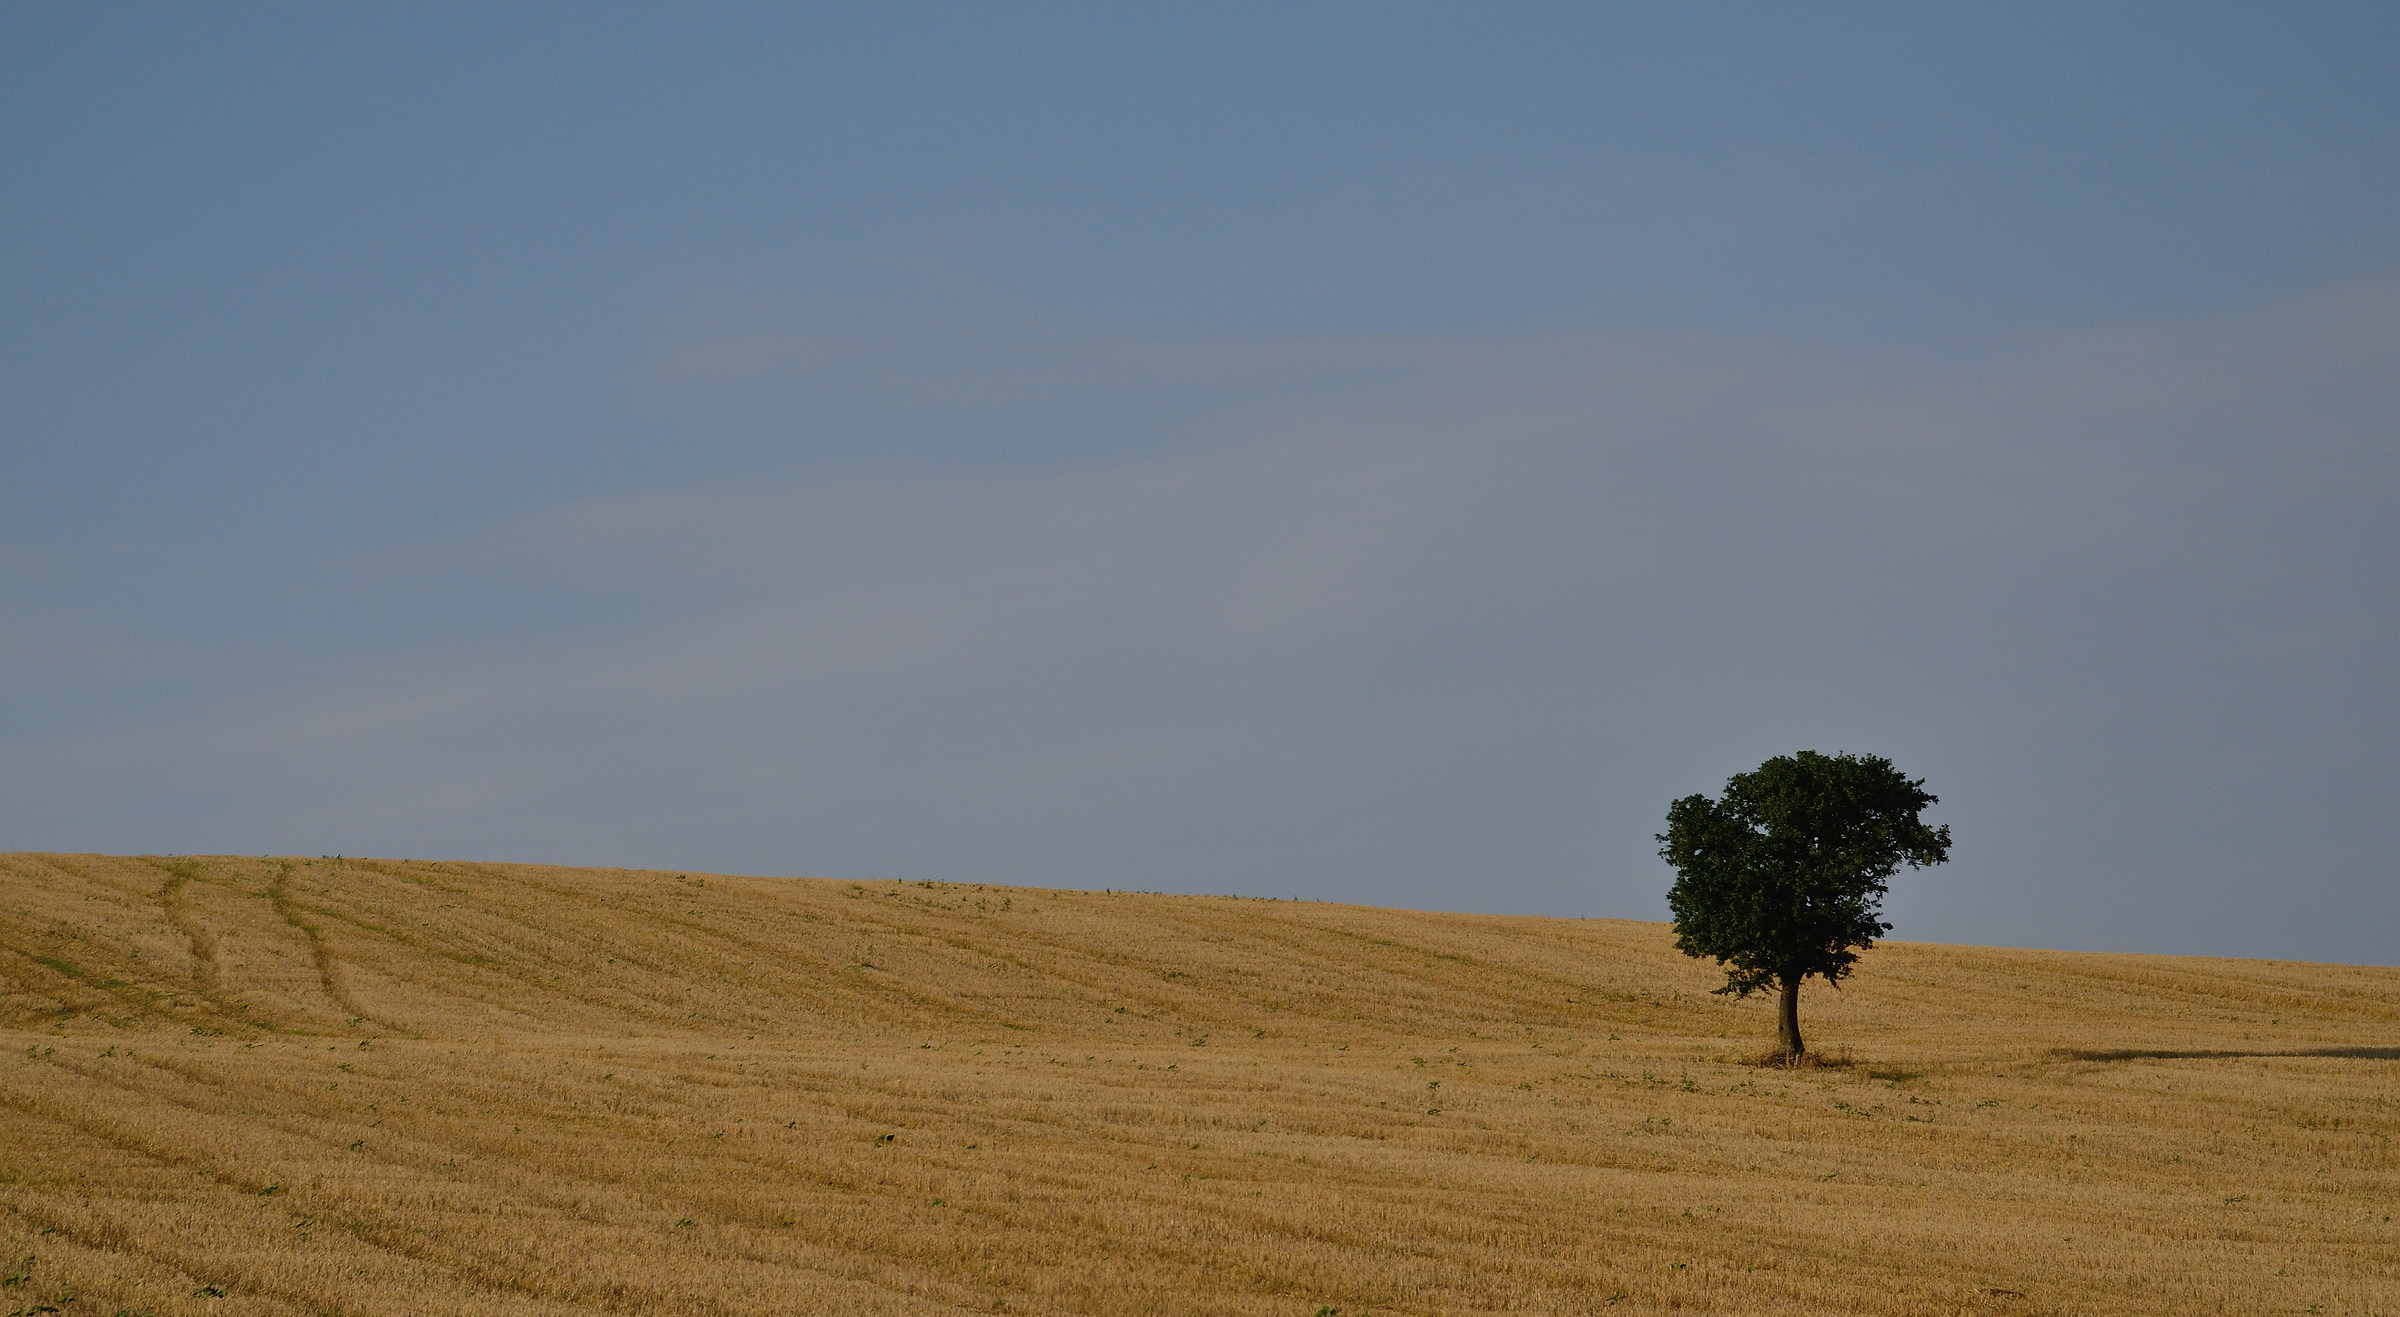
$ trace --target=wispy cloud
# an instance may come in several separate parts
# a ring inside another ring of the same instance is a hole
[[[1216,398],[1216,440],[1128,461],[938,479],[668,491],[570,504],[339,569],[356,608],[390,595],[440,596],[419,641],[336,659],[238,698],[171,704],[139,724],[0,745],[0,818],[21,845],[449,854],[1322,895],[1384,902],[1654,914],[1661,884],[1647,839],[1666,800],[1797,745],[1880,750],[1930,778],[1961,838],[1960,864],[1900,895],[1904,935],[2388,958],[2361,930],[2400,911],[2374,829],[2390,793],[2400,464],[2391,442],[2400,284],[2381,280],[2205,322],[2094,329],[1977,346],[1850,347],[1638,333],[1475,342],[1132,343],[1083,332],[915,326],[710,339],[662,353],[654,369],[671,386],[906,391],[1006,414],[1071,396],[1131,427],[1178,382]],[[2282,866],[2356,871],[2298,905],[2268,895]],[[512,627],[565,608],[600,620],[588,627]]]

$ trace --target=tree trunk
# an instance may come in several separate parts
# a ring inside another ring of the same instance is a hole
[[[1779,1014],[1779,1039],[1782,1055],[1787,1059],[1796,1059],[1805,1051],[1799,1028],[1798,1005],[1801,976],[1786,977],[1782,984]]]

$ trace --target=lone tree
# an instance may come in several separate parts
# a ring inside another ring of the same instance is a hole
[[[1949,828],[1926,826],[1918,815],[1937,800],[1879,756],[1802,753],[1769,759],[1756,770],[1729,778],[1721,801],[1696,794],[1672,802],[1659,853],[1679,874],[1668,895],[1681,951],[1726,965],[1727,983],[1716,991],[1745,997],[1754,991],[1780,988],[1779,1039],[1785,1061],[1805,1052],[1798,1024],[1798,992],[1803,979],[1818,974],[1838,987],[1862,950],[1891,928],[1880,919],[1880,902],[1900,864],[1923,868],[1947,860]]]

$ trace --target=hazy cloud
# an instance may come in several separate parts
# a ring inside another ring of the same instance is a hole
[[[1929,778],[1959,836],[1958,861],[1897,895],[1902,936],[2385,961],[2399,900],[2382,838],[2394,792],[2395,693],[2400,285],[2383,279],[2209,321],[2077,330],[1996,343],[1859,346],[1637,333],[1500,340],[1145,341],[1034,324],[770,323],[696,326],[644,368],[669,405],[709,409],[738,394],[764,425],[921,406],[1017,426],[1198,427],[1199,438],[1133,461],[957,478],[668,492],[580,502],[320,572],[318,610],[200,647],[227,672],[341,617],[416,618],[409,644],[322,650],[98,732],[25,734],[0,747],[0,815],[16,846],[446,855],[1291,894],[1385,903],[1658,916],[1665,879],[1648,840],[1667,801],[1790,748],[1872,749]],[[40,684],[90,636],[34,609],[5,655]],[[1210,400],[1196,420],[1157,416],[1180,388]]]

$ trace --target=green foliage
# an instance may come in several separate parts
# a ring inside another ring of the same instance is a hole
[[[1680,950],[1693,957],[1711,957],[1726,968],[1727,982],[1719,991],[1744,996],[1761,989],[1795,985],[1812,974],[1837,982],[1849,973],[1860,951],[1890,929],[1879,914],[1889,879],[1899,866],[1924,867],[1945,862],[1950,841],[1948,826],[1928,827],[1918,816],[1937,800],[1879,756],[1802,753],[1770,759],[1756,770],[1729,778],[1721,801],[1694,794],[1673,802],[1659,853],[1679,875],[1668,895]]]

